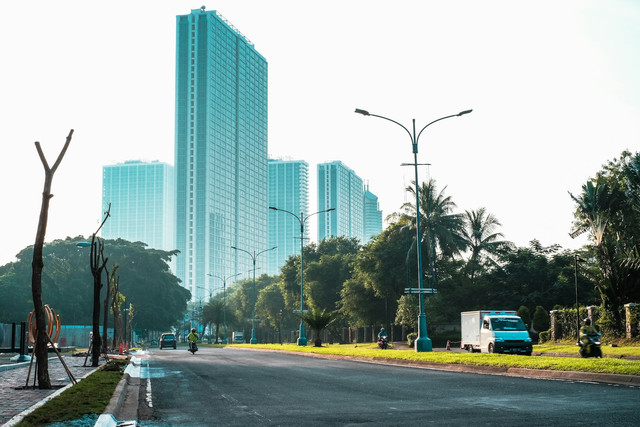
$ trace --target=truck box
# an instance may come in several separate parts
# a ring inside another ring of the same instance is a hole
[[[511,353],[531,355],[532,349],[532,342],[525,324],[515,311],[507,310],[481,310],[461,313],[461,348],[472,352]]]
[[[240,344],[240,343],[244,343],[244,339],[243,332],[234,332],[233,331],[232,336],[233,343]]]

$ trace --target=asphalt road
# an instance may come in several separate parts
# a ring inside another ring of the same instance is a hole
[[[286,425],[321,426],[376,425],[490,425],[565,426],[594,424],[625,426],[638,425],[638,405],[640,401],[640,388],[589,383],[519,378],[444,371],[339,360],[332,360],[287,354],[226,348],[202,348],[194,356],[179,347],[178,350],[153,350],[142,368],[144,401],[138,415],[141,426]]]

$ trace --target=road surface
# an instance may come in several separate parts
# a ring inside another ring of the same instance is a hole
[[[226,348],[203,348],[193,355],[183,348],[162,350],[154,349],[143,364],[142,375],[148,384],[143,385],[145,397],[139,412],[139,421],[142,426],[212,426],[237,425],[330,426],[367,425],[491,425],[564,426],[598,424],[624,426],[638,425],[638,404],[640,400],[640,388],[621,386],[452,372],[351,361],[322,359],[282,353]]]

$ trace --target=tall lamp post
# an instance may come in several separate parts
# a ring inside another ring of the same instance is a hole
[[[217,278],[223,280],[223,321],[224,329],[223,344],[227,344],[227,336],[226,313],[226,281],[230,279],[238,276],[243,273],[237,273],[237,274],[229,276],[225,278],[220,276],[208,274],[209,276]]]
[[[423,274],[420,223],[419,200],[418,161],[417,162],[418,147],[418,143],[420,136],[425,129],[432,124],[445,119],[453,117],[458,117],[472,112],[471,109],[462,111],[457,114],[450,115],[442,117],[431,122],[426,125],[416,134],[415,118],[412,121],[412,132],[400,123],[394,120],[380,115],[372,114],[365,110],[359,109],[355,109],[355,113],[361,114],[365,116],[369,116],[376,117],[390,121],[398,125],[404,129],[410,137],[412,145],[414,158],[415,184],[416,208],[416,238],[419,290],[418,288],[420,313],[418,319],[418,337],[415,343],[415,352],[422,352],[432,351],[432,343],[427,334],[426,318],[424,308],[424,293],[433,292],[433,289],[429,290],[423,288]],[[436,276],[432,275],[432,282]]]
[[[253,287],[254,299],[252,319],[252,337],[250,341],[251,344],[257,344],[257,339],[255,333],[255,322],[256,318],[255,313],[257,297],[256,292],[255,286],[256,280],[255,274],[256,268],[256,260],[257,256],[263,253],[277,248],[275,247],[269,248],[256,253],[254,249],[253,253],[246,250],[231,246],[232,249],[244,252],[248,254],[252,258],[253,266]]]
[[[301,263],[300,275],[301,291],[300,314],[304,312],[304,301],[303,292],[304,288],[303,271],[304,273],[303,264],[304,231],[304,226],[307,219],[312,216],[317,214],[330,212],[336,209],[332,208],[316,212],[305,217],[302,212],[299,216],[289,211],[270,206],[269,209],[284,212],[290,214],[298,220],[300,225],[300,235],[301,247],[300,251]],[[304,322],[302,319],[300,325],[299,337],[296,343],[300,346],[306,346],[307,342]]]

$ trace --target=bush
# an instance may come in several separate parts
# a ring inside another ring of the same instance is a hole
[[[546,330],[539,333],[538,338],[538,343],[541,344],[542,344],[549,341],[551,336],[551,332],[550,330]]]
[[[550,329],[550,317],[548,312],[541,306],[537,306],[534,313],[533,318],[533,329],[537,331],[545,331]]]
[[[416,340],[418,336],[417,333],[411,333],[407,335],[407,343],[410,347],[414,347],[415,340]]]
[[[522,307],[521,305],[517,311],[517,314],[523,321],[527,327],[527,329],[531,329],[531,316],[529,308],[523,305]]]

